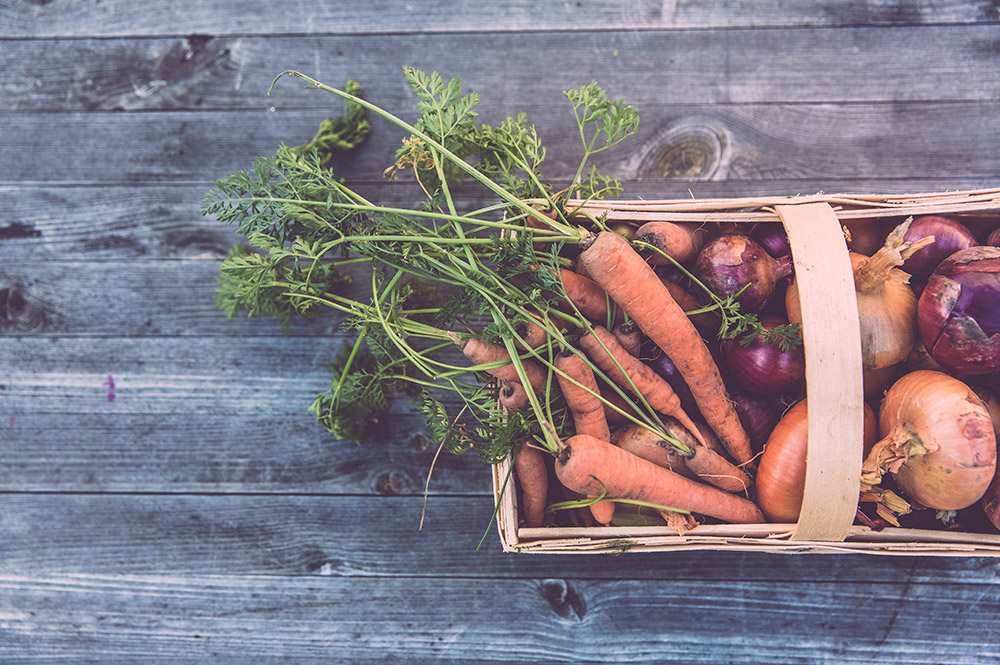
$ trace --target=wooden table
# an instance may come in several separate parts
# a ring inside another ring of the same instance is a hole
[[[292,3],[175,1],[57,0],[0,2],[0,336],[0,661],[13,662],[243,663],[372,662],[981,663],[1000,660],[1000,589],[996,559],[706,553],[622,556],[534,556],[503,554],[490,524],[489,469],[473,457],[442,456],[433,473],[423,529],[418,531],[425,477],[434,453],[410,407],[400,400],[364,448],[334,440],[305,409],[331,382],[326,365],[349,340],[333,315],[294,325],[286,339],[270,319],[227,319],[212,305],[218,264],[238,236],[198,210],[209,183],[285,143],[303,143],[340,103],[287,79],[265,95],[275,73],[293,67],[334,85],[356,77],[370,100],[412,119],[414,104],[400,72],[404,64],[462,77],[467,89],[479,91],[484,122],[525,110],[549,147],[548,172],[555,181],[570,177],[578,148],[561,91],[594,80],[644,110],[638,136],[599,162],[625,181],[627,197],[930,191],[996,185],[1000,167],[1000,19],[995,2],[980,0],[917,3],[787,0],[744,2],[468,2],[462,0]],[[404,199],[408,188],[380,179],[402,135],[380,122],[363,148],[335,168],[366,193]]]

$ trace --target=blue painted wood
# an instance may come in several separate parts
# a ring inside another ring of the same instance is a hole
[[[227,322],[211,303],[215,266],[236,237],[232,230],[200,216],[197,204],[210,182],[282,142],[301,142],[335,108],[288,83],[285,101],[261,96],[273,68],[310,66],[325,49],[344,48],[331,72],[339,79],[360,69],[376,102],[412,104],[394,57],[455,70],[484,87],[484,114],[529,110],[547,135],[554,178],[572,173],[576,139],[564,126],[560,86],[597,79],[647,108],[635,149],[601,158],[626,181],[626,194],[649,198],[793,193],[930,191],[998,184],[996,4],[974,0],[900,5],[881,2],[532,2],[332,3],[52,1],[0,3],[0,63],[8,74],[0,95],[0,652],[3,662],[359,662],[978,663],[998,661],[998,564],[995,559],[717,553],[531,556],[504,554],[492,530],[476,551],[492,510],[488,469],[472,457],[442,457],[436,463],[421,531],[424,480],[434,454],[402,399],[363,448],[333,440],[305,410],[313,396],[330,385],[326,362],[348,341],[333,315],[295,327],[286,339],[264,318]],[[379,178],[399,135],[383,125],[359,155],[338,164],[368,195],[406,198],[413,190]],[[471,187],[461,193],[470,206],[485,200]]]

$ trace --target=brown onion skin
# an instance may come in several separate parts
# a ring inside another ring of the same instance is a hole
[[[756,477],[757,504],[771,522],[797,522],[802,504],[806,472],[806,458],[808,433],[807,400],[801,400],[788,410],[775,427],[763,449]],[[864,426],[863,443],[866,455],[877,438],[878,428],[875,413],[866,403],[864,407]]]
[[[980,398],[963,382],[944,373],[932,370],[918,370],[901,377],[888,391],[879,413],[880,432],[883,439],[903,440],[915,434],[925,442],[940,446],[935,452],[909,457],[893,475],[898,485],[907,496],[922,505],[937,510],[958,510],[968,507],[982,498],[993,478],[996,467],[996,438],[988,411]]]

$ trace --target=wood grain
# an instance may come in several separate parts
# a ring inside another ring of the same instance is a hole
[[[164,184],[144,185],[76,185],[0,186],[0,265],[21,264],[16,273],[7,268],[6,275],[45,272],[50,268],[27,263],[52,260],[103,263],[122,260],[130,262],[170,259],[204,259],[218,262],[231,245],[244,241],[231,227],[199,214],[200,201],[209,186]],[[830,178],[821,180],[689,180],[673,178],[624,181],[624,197],[652,199],[715,198],[772,195],[810,195],[822,190],[830,193],[883,194],[965,190],[996,186],[997,178],[986,173],[957,178],[881,178],[875,175],[859,179]],[[400,180],[387,187],[385,181],[353,182],[364,197],[397,205],[414,205],[423,195],[415,188]],[[493,203],[488,194],[468,185],[455,190],[459,209],[469,210]],[[201,283],[196,288],[205,294],[207,286]],[[230,322],[225,330],[232,331],[237,322]]]
[[[475,549],[490,523],[492,497],[432,495],[427,502],[423,529],[418,529],[424,504],[421,496],[306,495],[304,489],[297,494],[157,494],[37,493],[4,495],[6,539],[0,541],[0,575],[203,575],[244,577],[248,575],[427,578],[461,578],[473,571],[480,578],[573,577],[596,579],[636,579],[699,583],[780,583],[814,585],[872,586],[913,584],[976,587],[992,583],[1000,571],[1000,561],[994,558],[891,557],[872,555],[795,555],[739,552],[688,552],[605,555],[514,555],[501,552],[495,528],[490,528],[482,548]]]
[[[543,0],[522,0],[500,4],[484,4],[468,0],[452,0],[424,3],[383,0],[362,4],[320,0],[304,4],[263,5],[251,0],[236,0],[222,5],[201,0],[143,3],[141,10],[133,3],[117,0],[90,3],[83,0],[11,1],[0,5],[0,37],[156,35],[173,34],[278,34],[355,33],[359,34],[480,31],[505,32],[672,28],[738,28],[780,26],[928,25],[997,21],[995,5],[987,0],[942,0],[914,3],[888,3],[875,0],[758,0],[754,2],[662,2],[658,0],[591,0],[574,3],[554,3]]]
[[[5,638],[0,657],[121,662],[157,657],[185,663],[210,658],[221,662],[276,661],[424,662],[451,659],[461,662],[633,662],[712,663],[726,662],[813,663],[818,652],[838,663],[901,663],[940,662],[978,664],[996,659],[998,592],[994,584],[945,585],[937,583],[835,585],[794,582],[694,583],[682,580],[460,579],[445,583],[439,578],[314,578],[249,575],[239,577],[191,576],[61,575],[6,575],[0,582],[5,601]],[[775,598],[799,598],[803,601],[775,602]],[[975,603],[976,612],[957,609]],[[962,644],[947,637],[962,633]],[[669,608],[669,621],[662,612],[651,608]]]
[[[314,109],[333,114],[343,105],[330,95],[307,90],[296,81],[280,81],[269,98],[267,90],[277,73],[292,68],[338,88],[350,77],[362,82],[366,96],[389,110],[413,109],[412,94],[401,73],[404,65],[461,77],[467,89],[481,92],[486,112],[499,108],[511,114],[510,103],[540,98],[562,103],[560,92],[596,81],[616,96],[624,93],[617,82],[628,81],[627,98],[642,109],[656,104],[853,102],[957,100],[993,101],[1000,86],[1000,25],[885,28],[644,31],[578,31],[569,43],[546,33],[502,32],[414,36],[396,39],[388,50],[378,38],[345,35],[215,38],[204,36],[147,39],[21,40],[5,42],[0,61],[6,75],[0,111],[189,110]],[[533,72],[516,98],[502,93],[521,71]]]
[[[46,411],[17,396],[0,398],[0,437],[17,442],[0,456],[0,491],[19,492],[211,493],[398,495],[422,495],[433,462],[429,492],[433,495],[457,494],[487,496],[491,491],[488,469],[473,453],[461,456],[442,453],[434,463],[435,451],[422,420],[403,399],[398,401],[387,416],[369,425],[362,445],[335,439],[305,410],[312,398],[294,392],[287,402],[264,409],[259,404],[281,402],[281,393],[261,397],[256,408],[230,409],[214,414],[197,413],[157,414],[118,412],[95,399],[89,412]],[[0,504],[14,506],[7,497]]]
[[[893,104],[708,105],[652,106],[644,111],[638,134],[593,161],[611,174],[625,179],[702,181],[801,181],[803,190],[825,189],[825,180],[899,180],[932,168],[942,179],[977,179],[1000,171],[1000,151],[996,150],[1000,121],[997,102],[922,102]],[[38,115],[13,113],[4,116],[9,139],[0,145],[0,163],[8,164],[2,183],[51,183],[112,185],[166,183],[207,185],[210,181],[249,166],[256,156],[272,153],[283,142],[294,144],[312,137],[320,117],[308,111],[242,112],[152,112],[137,114],[93,113],[58,116],[58,124],[40,123]],[[526,107],[550,153],[542,172],[553,183],[568,180],[576,169],[579,137],[566,125],[566,109],[555,99],[555,106]],[[402,133],[381,125],[355,154],[335,160],[334,171],[354,181],[379,181],[401,138]],[[116,154],[116,159],[93,159],[91,155]],[[21,154],[32,154],[32,160],[18,159]],[[64,145],[78,146],[66,152]]]

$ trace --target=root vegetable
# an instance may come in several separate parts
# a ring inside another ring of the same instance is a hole
[[[690,480],[631,454],[612,444],[584,435],[578,435],[567,440],[556,461],[556,474],[564,485],[576,491],[593,495],[600,494],[603,485],[609,496],[642,501],[703,514],[731,523],[759,523],[763,521],[763,515],[754,503],[736,495]]]
[[[654,272],[626,241],[612,233],[602,232],[584,242],[580,258],[589,273],[639,326],[642,331],[674,361],[688,385],[702,413],[738,465],[751,460],[749,440],[732,405],[728,400],[719,370],[701,336]]]
[[[870,485],[880,484],[884,473],[890,473],[906,495],[923,506],[937,510],[957,510],[967,507],[982,498],[993,478],[996,467],[996,438],[988,411],[980,398],[963,382],[946,374],[932,370],[917,370],[904,376],[894,383],[887,392],[879,413],[881,438],[864,461],[862,481]]]

